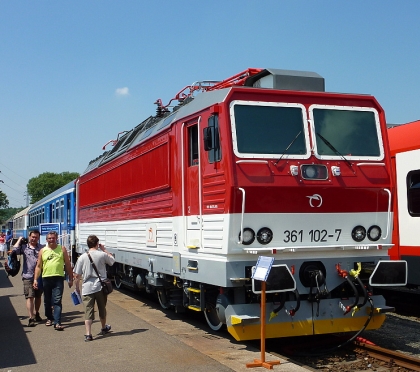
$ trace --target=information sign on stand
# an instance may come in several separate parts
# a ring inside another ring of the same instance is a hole
[[[252,279],[263,281],[267,281],[267,279],[274,261],[274,257],[269,257],[259,256],[255,269],[255,270],[252,275]]]
[[[261,347],[261,359],[255,359],[254,362],[245,364],[247,368],[259,367],[263,367],[267,369],[273,369],[273,365],[279,365],[281,361],[273,361],[265,362],[265,343],[266,309],[266,281],[269,275],[272,266],[274,261],[274,257],[269,257],[259,256],[254,272],[252,274],[252,280],[261,280]]]

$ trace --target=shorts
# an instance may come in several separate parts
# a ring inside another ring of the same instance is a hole
[[[6,244],[2,243],[0,243],[0,252],[2,252],[6,251]]]
[[[107,295],[104,294],[102,290],[88,295],[82,295],[82,299],[85,310],[85,320],[95,320],[94,313],[94,306],[96,301],[98,309],[100,319],[106,319],[106,311]]]
[[[25,299],[32,298],[39,298],[42,296],[43,290],[41,289],[37,289],[36,291],[33,287],[33,280],[31,279],[22,279],[23,281],[24,291]]]

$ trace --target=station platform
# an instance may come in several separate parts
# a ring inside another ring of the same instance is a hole
[[[0,260],[0,370],[9,372],[28,371],[34,372],[55,371],[109,371],[188,372],[257,371],[268,370],[263,367],[247,368],[246,364],[262,358],[260,350],[247,346],[232,339],[228,333],[211,333],[204,329],[205,325],[193,320],[187,321],[188,313],[178,314],[159,308],[156,303],[140,300],[136,294],[125,290],[115,290],[109,295],[107,309],[107,321],[112,327],[111,332],[105,336],[99,335],[100,323],[98,319],[94,321],[92,329],[94,340],[90,342],[84,342],[84,322],[83,305],[73,305],[70,296],[71,291],[65,282],[63,301],[62,323],[65,328],[62,332],[45,325],[45,320],[34,327],[28,327],[28,318],[20,273],[15,277],[8,277],[4,267],[4,260]],[[266,352],[264,361],[280,361],[279,365],[273,365],[273,371],[301,372],[309,370]],[[43,303],[40,310],[41,317],[45,319]]]

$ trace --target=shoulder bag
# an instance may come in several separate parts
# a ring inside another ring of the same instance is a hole
[[[102,290],[105,295],[106,295],[110,294],[113,290],[113,288],[111,280],[109,278],[101,279],[101,278],[95,264],[92,259],[89,253],[87,253],[90,261],[94,270],[96,273],[100,281],[102,286]]]

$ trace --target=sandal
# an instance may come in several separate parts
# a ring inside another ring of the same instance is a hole
[[[47,326],[52,326],[52,321],[48,319],[45,324]]]
[[[63,331],[64,329],[64,328],[60,323],[59,325],[58,323],[54,325],[54,329],[58,331]]]
[[[111,328],[111,325],[106,325],[105,327],[101,329],[101,334],[104,335],[110,332]]]

